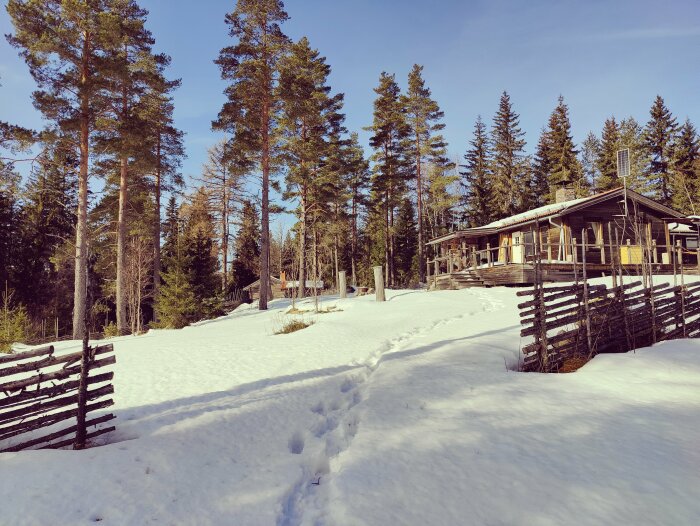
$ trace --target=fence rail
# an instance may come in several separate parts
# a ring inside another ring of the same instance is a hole
[[[95,347],[86,347],[80,352],[56,355],[53,346],[7,355],[0,355],[0,452],[12,452],[32,448],[60,448],[75,444],[77,448],[84,447],[83,441],[115,430],[115,426],[96,428],[116,417],[110,413],[87,420],[86,414],[113,406],[112,398],[107,398],[115,392],[112,383],[114,372],[93,372],[116,363],[113,346],[109,344]],[[58,425],[75,418],[77,424],[59,429]],[[51,431],[38,437],[41,430]],[[73,434],[76,438],[66,438]]]

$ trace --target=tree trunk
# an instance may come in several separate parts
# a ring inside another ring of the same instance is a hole
[[[88,196],[89,136],[90,117],[89,112],[89,94],[86,86],[89,75],[90,34],[86,33],[84,37],[81,61],[81,83],[79,124],[80,122],[80,162],[78,188],[78,200],[75,253],[74,290],[73,328],[73,339],[82,339],[86,330],[85,323],[87,291],[87,218]]]
[[[356,197],[357,196],[353,195],[352,202],[352,213],[351,236],[351,277],[353,286],[357,286],[356,273],[356,260],[357,238],[357,202]]]
[[[420,149],[420,143],[418,138],[416,142],[417,153],[416,157],[417,191],[417,213],[418,243],[418,260],[419,282],[423,283],[425,280],[424,253],[423,226],[423,215],[421,166]]]
[[[270,158],[269,143],[269,97],[266,97],[263,103],[262,128],[262,181],[261,224],[261,242],[260,269],[259,310],[267,310],[269,285],[269,186]]]
[[[161,189],[162,163],[162,156],[161,133],[159,130],[157,141],[157,160],[155,178],[155,217],[153,233],[153,303],[155,307],[158,300],[160,287],[161,257]],[[153,320],[158,322],[157,317],[156,310],[154,307],[153,311]]]
[[[128,333],[127,309],[125,272],[126,268],[126,212],[128,193],[127,183],[128,169],[128,160],[123,154],[120,160],[120,184],[117,229],[116,288],[116,321],[119,334],[124,334]]]
[[[221,244],[223,271],[222,274],[222,291],[226,292],[228,279],[228,230],[229,226],[228,209],[228,203],[226,173],[225,148],[225,142],[224,145],[222,160],[222,209],[221,213],[222,225],[222,240]]]
[[[305,297],[306,265],[306,252],[307,230],[307,190],[305,184],[301,192],[300,215],[299,250],[299,261],[298,284],[298,297],[301,298]]]

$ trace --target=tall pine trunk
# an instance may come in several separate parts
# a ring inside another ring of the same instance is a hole
[[[424,253],[423,226],[423,213],[422,190],[422,176],[421,169],[420,146],[419,138],[416,142],[417,155],[416,156],[416,166],[417,202],[417,217],[418,239],[418,260],[419,282],[422,283],[425,281]]]
[[[126,221],[127,193],[128,161],[126,156],[122,155],[120,161],[120,182],[117,229],[117,250],[116,273],[116,321],[118,330],[120,334],[126,334],[128,331],[126,289],[126,278],[125,274],[126,266]]]
[[[259,310],[267,310],[269,286],[269,213],[269,175],[270,169],[269,126],[269,97],[265,97],[263,104],[262,141],[262,185],[261,216],[261,243],[260,266]]]
[[[91,35],[87,31],[84,35],[81,62],[80,122],[80,162],[78,188],[78,200],[75,253],[74,290],[73,328],[73,339],[83,339],[85,332],[85,317],[87,305],[87,231],[88,183],[90,121],[89,108],[89,94],[87,90],[87,85],[90,74],[89,56]]]
[[[125,144],[122,136],[120,163],[120,182],[118,212],[117,233],[116,289],[116,321],[119,334],[124,334],[128,332],[127,310],[125,269],[126,265],[126,214],[128,194],[128,156],[124,152]],[[122,88],[122,102],[121,115],[122,125],[124,125],[128,119],[128,108],[126,80]]]
[[[357,200],[355,195],[353,195],[352,202],[352,213],[351,236],[351,263],[352,285],[357,287],[356,274],[356,262],[357,240]]]
[[[227,183],[226,177],[225,146],[224,144],[224,150],[222,172],[223,176],[222,187],[222,209],[221,213],[222,223],[222,240],[221,245],[223,269],[222,278],[222,291],[226,292],[228,281],[228,231],[229,227],[228,208]]]
[[[159,130],[157,141],[157,151],[156,149],[157,160],[155,178],[155,217],[153,233],[153,303],[156,304],[158,300],[160,288],[161,256],[161,187],[162,165],[162,154],[161,133]],[[158,321],[155,307],[153,310],[153,317],[154,321]]]
[[[306,269],[306,252],[307,230],[307,190],[305,184],[302,190],[300,207],[301,211],[299,241],[299,261],[298,284],[298,297],[302,299],[305,295]]]

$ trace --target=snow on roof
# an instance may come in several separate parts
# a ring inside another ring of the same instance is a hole
[[[499,228],[535,219],[539,217],[546,217],[560,212],[572,206],[583,202],[598,196],[591,196],[562,202],[550,204],[524,212],[499,220],[493,222],[478,228],[482,229],[493,228]]]

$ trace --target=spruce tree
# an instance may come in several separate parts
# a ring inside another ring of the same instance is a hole
[[[232,263],[232,276],[231,285],[232,290],[241,289],[254,282],[259,274],[259,269],[258,264],[260,252],[259,238],[260,240],[258,216],[254,204],[250,201],[244,201],[242,207],[238,232],[235,241],[235,258]]]
[[[412,201],[407,197],[403,199],[398,211],[396,221],[396,253],[397,261],[396,265],[397,279],[398,284],[402,286],[408,286],[416,279],[416,271],[418,251],[418,244],[416,224],[416,218]]]
[[[596,165],[599,175],[594,184],[597,192],[603,192],[621,186],[622,184],[617,175],[617,152],[620,146],[620,129],[614,117],[610,117],[605,121],[601,136]]]
[[[593,132],[589,132],[586,138],[582,144],[582,148],[580,154],[581,158],[580,162],[582,167],[583,173],[586,183],[589,188],[594,188],[595,182],[599,177],[600,173],[597,166],[597,160],[600,153],[601,144],[597,137]]]
[[[564,98],[560,96],[556,107],[550,117],[548,130],[549,150],[549,181],[550,193],[559,188],[574,188],[577,197],[588,196],[588,189],[577,156],[578,152],[574,145],[568,111],[568,107],[564,102]]]
[[[214,242],[215,236],[214,220],[210,211],[208,197],[204,188],[199,187],[188,204],[183,207],[184,227],[183,233],[185,249],[189,263],[189,275],[194,293],[200,307],[197,312],[201,317],[213,315],[212,309],[216,311],[215,300],[220,290],[220,281],[217,274],[218,268],[217,250]]]
[[[670,184],[672,192],[672,208],[687,214],[697,215],[700,210],[698,206],[698,199],[700,199],[700,141],[696,130],[690,120],[686,119],[679,131],[674,147],[674,155],[672,163]]]
[[[645,177],[645,171],[650,161],[650,157],[644,141],[644,130],[640,124],[631,116],[620,121],[619,130],[619,149],[629,149],[630,163],[630,175],[627,179],[627,187],[636,191],[653,197]],[[621,186],[624,183],[620,181]]]
[[[288,17],[281,0],[238,0],[234,11],[226,16],[226,22],[230,27],[229,35],[237,40],[236,44],[222,49],[216,63],[220,66],[223,80],[231,82],[224,92],[227,98],[217,120],[213,124],[214,128],[232,133],[244,152],[258,164],[262,175],[261,190],[260,294],[259,309],[266,310],[269,286],[269,197],[270,177],[274,169],[274,158],[277,145],[278,124],[277,120],[280,103],[277,87],[279,74],[279,61],[288,48],[288,39],[282,32],[280,26]]]
[[[182,328],[195,320],[200,305],[195,293],[190,272],[191,263],[185,249],[183,236],[179,229],[179,224],[174,222],[175,231],[170,232],[170,237],[172,252],[163,258],[165,265],[163,275],[163,282],[160,293],[155,302],[156,317],[158,321],[154,326],[166,328]]]
[[[499,108],[494,118],[492,133],[493,162],[492,162],[494,178],[493,191],[493,208],[497,218],[507,217],[522,211],[526,208],[526,204],[532,201],[529,174],[528,160],[524,153],[525,142],[523,133],[519,126],[519,115],[513,111],[509,95],[504,91],[500,99]]]
[[[670,174],[670,165],[673,155],[672,150],[675,136],[678,129],[675,119],[662,98],[658,94],[650,110],[650,119],[644,131],[644,141],[651,158],[647,171],[647,175],[650,192],[663,204],[671,205],[671,190],[669,182]]]
[[[50,139],[46,136],[42,151],[31,175],[25,193],[25,202],[22,226],[23,249],[21,271],[16,289],[16,298],[26,306],[35,319],[56,317],[67,321],[70,311],[70,284],[65,282],[56,264],[56,252],[65,250],[74,234],[76,199],[75,186],[79,165],[74,136],[61,136]]]
[[[470,147],[464,156],[465,164],[461,165],[462,187],[464,191],[464,199],[468,224],[473,227],[484,225],[491,222],[493,197],[491,163],[491,150],[486,127],[479,114],[474,125],[474,136],[469,143]]]
[[[409,129],[409,154],[412,158],[416,189],[418,244],[418,259],[419,281],[424,283],[425,277],[424,252],[425,248],[424,231],[424,208],[423,195],[424,175],[421,170],[427,162],[447,164],[446,154],[447,146],[443,137],[438,133],[446,127],[441,121],[444,115],[436,101],[431,98],[431,91],[426,86],[422,74],[423,66],[415,64],[408,76],[408,86],[407,93],[401,98],[405,108],[406,118]]]
[[[532,168],[532,184],[533,194],[535,198],[535,206],[541,206],[553,201],[551,189],[551,178],[553,167],[553,152],[552,135],[548,130],[543,128],[541,132],[536,151],[533,159]]]

